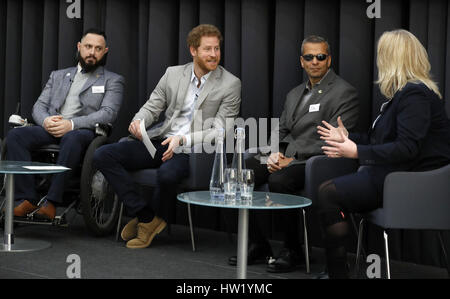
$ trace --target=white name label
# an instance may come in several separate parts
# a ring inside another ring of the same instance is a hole
[[[104,93],[105,91],[105,87],[103,86],[92,86],[92,93]]]
[[[320,104],[312,104],[314,105],[310,105],[309,110],[309,112],[316,112],[320,110]]]

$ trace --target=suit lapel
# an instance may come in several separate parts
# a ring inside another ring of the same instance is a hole
[[[91,74],[86,82],[80,92],[80,94],[87,90],[88,89],[95,84],[96,81],[100,78],[104,76],[104,69],[103,67],[99,67]]]
[[[70,89],[72,83],[75,76],[77,72],[77,67],[73,67],[75,68],[72,68],[64,75],[62,88],[61,92],[61,96],[57,98],[60,102],[58,106],[59,107],[61,107],[66,99]]]
[[[188,64],[183,73],[183,76],[179,82],[179,86],[176,99],[175,111],[180,111],[184,103],[189,86],[192,73],[192,64]]]
[[[219,78],[219,68],[217,68],[217,69],[213,71],[208,79],[205,83],[205,85],[202,90],[200,95],[195,104],[194,110],[198,110],[198,109],[204,101],[210,92],[214,87],[216,83]]]
[[[287,115],[287,119],[290,123],[293,120],[295,120],[295,113],[299,106],[306,88],[306,83],[303,83],[301,87],[299,88],[299,92],[296,96],[297,100],[292,106],[288,108]]]

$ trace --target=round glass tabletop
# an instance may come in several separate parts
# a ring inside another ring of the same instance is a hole
[[[24,161],[0,161],[0,173],[7,174],[37,174],[56,173],[63,172],[71,169],[69,168],[58,165],[53,164],[36,162]]]
[[[212,199],[209,191],[199,191],[193,192],[182,193],[177,196],[177,199],[183,202],[193,204],[214,207],[228,208],[245,209],[282,209],[303,208],[311,205],[311,200],[307,198],[295,195],[265,192],[253,192],[253,199],[250,201],[243,201],[239,200],[231,202],[222,200]]]

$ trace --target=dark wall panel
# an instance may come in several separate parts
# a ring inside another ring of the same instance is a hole
[[[252,117],[258,118],[269,116],[270,101],[270,65],[269,58],[271,44],[269,40],[270,32],[269,7],[269,1],[249,0],[242,0],[242,46],[241,51],[242,59],[241,63],[242,97],[241,114],[243,118]]]
[[[22,50],[22,3],[19,1],[11,0],[7,2],[6,29],[5,60],[5,79],[4,90],[0,94],[4,96],[3,116],[2,121],[4,125],[4,133],[8,130],[7,122],[11,114],[15,112],[17,102],[21,100],[21,94],[22,90],[21,86]]]
[[[340,14],[339,62],[339,75],[351,84],[357,89],[359,94],[360,112],[358,130],[365,131],[369,128],[371,120],[371,102],[367,101],[368,95],[372,94],[373,84],[373,67],[374,55],[373,51],[374,45],[373,37],[374,21],[366,17],[366,3],[356,0],[341,1]],[[359,66],[357,71],[354,66]]]
[[[273,88],[272,111],[272,117],[280,117],[283,109],[287,93],[296,86],[300,84],[302,80],[302,69],[300,64],[301,44],[303,39],[304,25],[304,1],[293,1],[285,0],[276,2],[275,13],[274,55]]]

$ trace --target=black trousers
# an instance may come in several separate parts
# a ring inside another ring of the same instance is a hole
[[[162,162],[162,155],[167,149],[168,145],[162,146],[161,144],[162,140],[151,140],[157,150],[154,158],[151,157],[144,144],[140,141],[133,140],[111,144],[103,146],[96,151],[94,155],[94,164],[103,174],[130,214],[139,218],[144,214],[143,211],[149,211],[155,215],[167,221],[169,213],[168,208],[173,201],[176,200],[176,187],[181,181],[181,180],[189,175],[189,155],[181,153],[179,154],[174,154],[172,158],[166,162]],[[157,173],[157,185],[153,192],[152,202],[140,196],[136,185],[129,172],[146,168],[158,168]]]
[[[305,178],[305,164],[294,164],[273,173],[269,173],[266,164],[261,164],[258,159],[253,157],[246,160],[246,168],[254,170],[255,176],[255,188],[256,188],[268,182],[270,192],[290,194],[294,194],[303,189]],[[300,217],[300,213],[298,209],[287,209],[273,212],[275,217],[275,223],[281,225],[281,228],[284,233],[284,247],[295,250],[299,250],[300,242],[299,221]],[[249,237],[251,243],[263,243],[268,241],[263,228],[267,229],[267,223],[265,223],[268,218],[269,212],[254,210],[250,212]]]
[[[31,151],[48,144],[59,144],[60,148],[57,160],[57,164],[65,166],[72,169],[78,167],[87,148],[94,138],[95,134],[92,130],[86,129],[81,129],[70,131],[60,138],[54,137],[50,134],[41,126],[30,126],[28,127],[15,128],[9,131],[6,140],[7,152],[6,156],[7,160],[18,161],[31,161]],[[36,193],[34,175],[20,175],[15,177],[15,199],[25,199],[36,205],[39,200]],[[72,170],[53,175],[51,184],[46,199],[54,202],[62,202],[64,189],[73,172]]]

